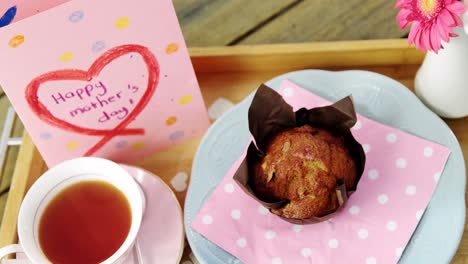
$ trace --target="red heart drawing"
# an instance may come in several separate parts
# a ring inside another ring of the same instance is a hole
[[[159,81],[159,65],[157,60],[150,50],[144,46],[129,44],[116,47],[106,52],[97,59],[87,71],[75,69],[68,69],[49,72],[39,76],[32,80],[28,85],[25,92],[26,99],[33,112],[41,119],[51,125],[70,131],[88,135],[103,135],[102,139],[85,153],[84,156],[89,156],[93,154],[102,147],[114,137],[118,135],[131,135],[144,134],[144,129],[127,129],[126,127],[138,116],[148,103],[152,97],[155,91]],[[42,84],[49,81],[66,80],[90,81],[99,75],[103,68],[114,60],[128,53],[137,53],[141,55],[147,67],[148,73],[148,82],[146,90],[132,112],[113,129],[92,129],[72,124],[53,115],[44,104],[40,102],[38,95],[38,91]]]

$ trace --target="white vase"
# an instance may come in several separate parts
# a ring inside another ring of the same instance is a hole
[[[459,118],[468,116],[468,35],[463,28],[456,28],[455,31],[459,36],[450,39],[450,43],[444,43],[444,49],[439,51],[439,55],[432,52],[427,53],[423,63],[416,75],[415,82],[415,88],[417,96],[430,108],[440,116],[448,118]],[[465,25],[468,25],[468,21],[465,21]]]

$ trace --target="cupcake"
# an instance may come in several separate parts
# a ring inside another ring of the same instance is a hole
[[[364,169],[365,161],[365,155],[362,147],[354,138],[350,130],[357,121],[351,97],[347,97],[329,106],[308,109],[302,108],[295,112],[283,99],[277,92],[263,84],[257,91],[248,112],[249,129],[254,139],[250,144],[245,157],[234,175],[234,179],[243,190],[252,198],[286,221],[297,224],[310,224],[327,220],[343,208],[348,198],[356,189]]]
[[[288,218],[302,219],[313,217],[321,217],[337,210],[339,206],[338,196],[335,189],[343,181],[348,188],[353,186],[356,176],[356,168],[355,163],[345,145],[343,137],[332,135],[329,131],[307,125],[288,129],[278,133],[267,145],[265,155],[262,159],[252,166],[253,170],[253,190],[260,199],[269,202],[288,200],[289,202],[285,207],[271,209],[271,213]]]

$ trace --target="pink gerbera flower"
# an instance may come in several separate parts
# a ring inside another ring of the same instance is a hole
[[[431,50],[436,53],[443,47],[441,41],[449,42],[450,37],[458,36],[452,31],[456,27],[464,26],[459,16],[465,11],[465,6],[462,2],[455,0],[398,0],[395,7],[401,9],[397,16],[397,20],[401,29],[405,28],[412,22],[412,26],[408,38],[410,44],[414,43],[417,48],[424,51]]]

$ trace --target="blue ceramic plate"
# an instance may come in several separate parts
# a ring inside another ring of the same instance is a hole
[[[379,74],[363,71],[354,71],[334,72],[315,70],[304,70],[281,75],[265,83],[275,89],[279,89],[282,80],[288,79],[322,97],[331,101],[336,101],[352,93],[357,112],[377,121],[449,147],[452,151],[431,201],[410,242],[403,253],[400,263],[449,263],[457,249],[463,233],[465,220],[465,194],[466,176],[464,160],[459,143],[449,127],[437,116],[422,104],[409,89],[394,80]],[[191,223],[199,210],[226,173],[243,152],[250,139],[246,114],[254,94],[252,94],[219,119],[206,133],[194,158],[190,185],[185,204],[185,224],[188,240],[197,259],[202,263],[214,264],[241,263],[237,259],[200,235],[190,228]]]

